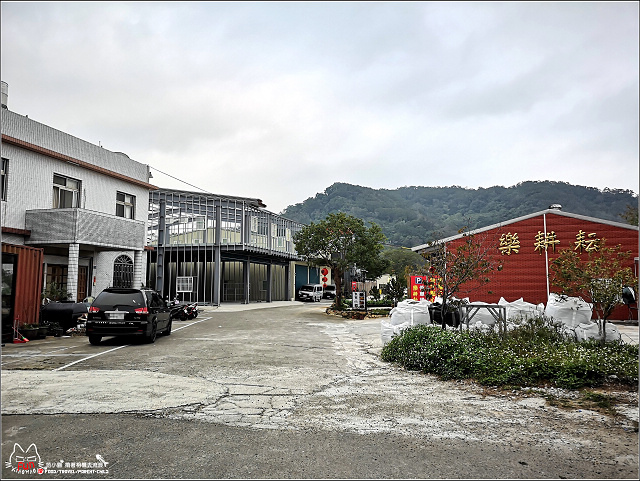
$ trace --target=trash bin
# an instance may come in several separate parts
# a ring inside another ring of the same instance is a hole
[[[428,306],[428,307],[430,318],[432,323],[437,324],[442,324],[442,308],[441,304],[437,303],[434,303]]]
[[[459,327],[461,319],[460,313],[457,309],[453,311],[449,311],[450,306],[448,306],[447,311],[444,316],[445,324],[451,326],[455,328]],[[442,305],[438,303],[434,303],[428,307],[431,320],[434,324],[442,325]]]

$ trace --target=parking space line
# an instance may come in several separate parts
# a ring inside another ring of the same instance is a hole
[[[2,354],[3,359],[2,364],[3,366],[9,364],[16,362],[22,362],[26,359],[39,356],[59,356],[80,355],[78,354],[52,354],[54,353],[66,350],[75,348],[80,346],[70,346],[56,349],[47,354],[38,353],[38,354],[29,353],[25,354],[20,353],[12,354]],[[10,360],[4,360],[5,357],[15,358]]]
[[[60,371],[74,365],[79,363],[99,356],[105,354],[109,353],[122,348],[131,346],[131,344],[120,346],[101,352],[73,362],[52,370],[55,371]],[[180,327],[176,329],[172,329],[172,332],[178,331],[185,328],[204,321],[211,319],[210,317],[202,318],[202,319]]]
[[[175,329],[172,329],[172,332],[175,332],[190,326],[198,323],[201,322],[211,319],[211,317],[205,317],[207,318],[203,318],[197,321],[195,321],[189,324],[181,326]]]
[[[82,359],[73,362],[61,367],[52,370],[55,371],[59,371],[76,364],[87,360],[101,355],[106,354],[125,347],[127,347],[130,345],[122,345],[124,346],[119,346],[110,350],[101,352]]]

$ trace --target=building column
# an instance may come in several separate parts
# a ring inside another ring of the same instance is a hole
[[[267,287],[266,298],[266,302],[272,302],[272,266],[269,262],[269,264],[267,264],[267,271],[266,275],[267,279]]]
[[[156,269],[155,290],[159,292],[162,298],[168,297],[168,293],[165,294],[164,289],[164,267],[165,244],[166,214],[166,200],[163,194],[160,194],[159,205],[159,217],[156,262]]]
[[[134,264],[133,281],[133,285],[132,287],[137,289],[144,285],[142,276],[143,268],[143,251],[134,251]]]
[[[71,295],[70,300],[77,303],[77,293],[78,275],[79,253],[79,244],[74,243],[69,245],[68,267],[67,280],[67,290]]]
[[[219,307],[221,303],[222,269],[221,252],[221,248],[218,244],[214,248],[214,254],[213,277],[213,304]]]
[[[220,306],[222,297],[221,295],[222,289],[222,277],[221,241],[222,229],[221,231],[222,221],[222,209],[220,200],[216,200],[214,204],[214,214],[215,218],[214,233],[214,255],[213,290],[214,288],[213,297],[213,304],[215,305]]]
[[[291,294],[292,290],[295,290],[295,285],[291,282],[295,282],[291,275],[292,270],[294,271],[293,263],[289,261],[289,263],[285,265],[285,275],[284,273],[285,281],[285,299],[290,301],[293,300]]]
[[[250,260],[245,260],[247,261],[243,261],[244,295],[244,303],[249,305],[250,299]]]

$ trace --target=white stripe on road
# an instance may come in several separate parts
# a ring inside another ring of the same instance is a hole
[[[62,370],[79,363],[99,356],[105,354],[115,351],[122,348],[130,346],[131,345],[123,345],[94,355],[78,360],[61,367],[55,369],[52,371],[58,371]],[[212,318],[208,317],[202,319],[180,327],[176,329],[172,329],[172,332],[174,332],[207,320]]]
[[[27,359],[38,356],[47,356],[39,353],[34,355],[31,351],[30,353],[10,354],[2,354],[2,358],[9,357],[18,358],[12,360],[4,361],[3,359],[2,363],[3,365],[10,364],[13,362],[18,362],[18,361],[22,362]],[[80,346],[69,346],[63,348],[57,349],[50,352],[53,353],[70,349],[73,349]],[[73,354],[61,354],[57,356],[68,356]],[[82,355],[81,353],[76,355]],[[53,354],[47,354],[50,355],[55,355]]]

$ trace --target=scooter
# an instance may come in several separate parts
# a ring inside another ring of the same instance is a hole
[[[193,319],[197,317],[198,313],[197,303],[192,303],[188,304],[180,305],[172,311],[171,317],[182,321],[189,320]]]
[[[187,317],[187,319],[193,319],[197,317],[198,315],[198,310],[197,303],[195,302],[190,304],[186,305],[185,310]]]

